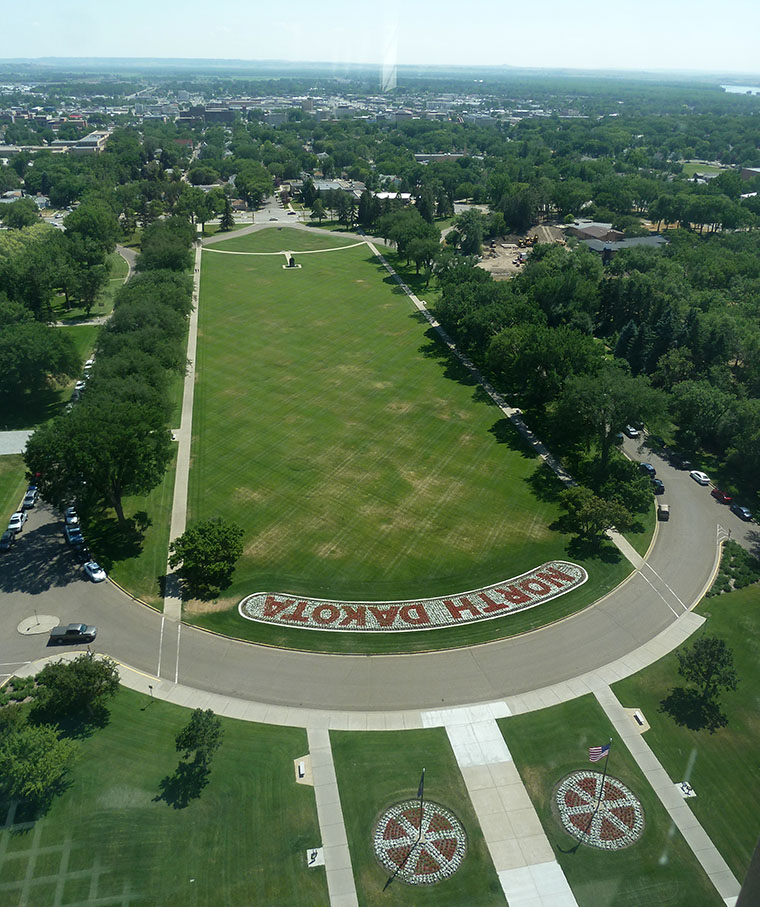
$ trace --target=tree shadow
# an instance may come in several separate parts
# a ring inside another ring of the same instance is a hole
[[[528,459],[536,459],[538,455],[535,449],[523,435],[509,418],[504,417],[497,420],[488,430],[494,437],[498,444],[505,444],[512,450],[519,453],[524,457]]]
[[[24,530],[17,538],[12,548],[3,554],[3,568],[0,572],[0,592],[24,592],[30,595],[41,594],[54,587],[62,587],[82,577],[82,572],[64,541],[62,533],[62,523],[49,522],[30,530]]]
[[[102,703],[80,712],[63,715],[56,711],[54,705],[48,705],[42,701],[33,705],[29,713],[29,723],[56,725],[62,737],[80,740],[90,737],[94,732],[107,726],[110,720],[110,710]]]
[[[718,729],[727,725],[728,719],[714,700],[705,699],[697,690],[681,687],[677,687],[672,689],[669,695],[660,702],[659,711],[669,716],[679,725],[694,731],[707,730],[712,734]]]
[[[618,564],[622,558],[621,552],[603,536],[587,537],[575,536],[568,543],[566,549],[569,556],[574,559],[589,560],[596,559],[607,564]],[[551,530],[557,528],[567,533],[568,529],[563,527],[563,517],[550,526]]]
[[[524,480],[529,486],[537,499],[543,502],[558,502],[561,494],[565,487],[559,480],[555,474],[543,461],[534,471],[533,473]]]
[[[199,798],[204,787],[208,784],[209,770],[207,766],[196,760],[192,762],[180,761],[172,776],[165,776],[159,784],[160,793],[153,798],[153,802],[163,801],[175,809],[185,809],[192,800]]]
[[[101,510],[92,514],[88,514],[84,530],[89,543],[97,552],[99,563],[109,572],[115,562],[138,557],[142,552],[145,532],[153,522],[146,511],[139,511],[125,521],[122,526],[115,517]]]

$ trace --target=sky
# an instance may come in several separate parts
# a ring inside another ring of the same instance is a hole
[[[638,0],[626,3],[579,4],[564,0],[522,0],[373,0],[174,0],[37,0],[32,4],[5,4],[1,57],[145,57],[379,63],[395,55],[399,64],[500,65],[546,68],[703,71],[708,72],[760,73],[760,0],[734,0],[727,6],[702,0]]]

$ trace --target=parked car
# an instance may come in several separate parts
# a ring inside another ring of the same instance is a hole
[[[86,360],[84,364],[84,368],[91,368],[94,364],[95,361],[94,358],[90,358]]]
[[[668,521],[670,516],[670,509],[669,505],[662,503],[658,503],[657,508],[657,516],[658,520],[663,521]]]
[[[72,552],[78,563],[84,564],[92,560],[90,549],[86,545],[84,538],[79,542],[72,543]]]
[[[103,582],[107,577],[106,572],[94,561],[90,560],[84,564],[84,569],[90,579],[94,582]]]
[[[84,544],[84,539],[81,530],[78,526],[67,526],[64,530],[64,535],[67,543],[71,545]]]
[[[654,478],[656,474],[656,470],[654,466],[650,463],[640,463],[639,466],[640,470],[645,473],[651,478]]]
[[[735,514],[745,521],[751,521],[752,517],[751,513],[748,508],[740,505],[736,503],[732,503],[730,507],[731,512]]]
[[[732,501],[732,497],[723,491],[717,488],[712,488],[711,495],[722,504],[730,504]]]
[[[11,531],[15,533],[19,533],[22,531],[23,525],[26,521],[28,517],[24,511],[17,511],[10,518],[8,526],[8,531]]]
[[[652,478],[651,481],[652,488],[655,495],[663,494],[665,491],[665,487],[664,483],[661,479],[657,478]]]
[[[37,495],[36,491],[27,491],[22,502],[22,509],[29,509],[34,507],[36,501]]]
[[[74,386],[74,391],[80,393],[84,390],[86,386],[86,382],[83,380],[78,380]]]
[[[4,531],[0,537],[0,550],[5,551],[9,550],[15,541],[16,537],[16,533],[10,529]]]
[[[67,508],[64,512],[65,524],[68,526],[78,526],[80,522],[76,509],[72,506]]]
[[[634,439],[639,437],[640,433],[638,429],[631,425],[627,425],[623,430],[625,435],[630,439]]]
[[[692,470],[689,474],[691,478],[699,484],[705,486],[709,484],[710,482],[709,476],[703,472],[698,470]]]
[[[94,640],[97,634],[97,628],[94,626],[89,626],[85,624],[74,623],[64,626],[58,626],[52,629],[50,633],[50,643],[55,644],[60,644],[90,642]]]

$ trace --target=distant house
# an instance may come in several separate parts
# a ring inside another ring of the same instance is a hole
[[[614,230],[611,223],[604,223],[588,221],[581,221],[567,227],[566,232],[582,240],[596,240],[605,243],[614,243],[624,240],[625,236],[623,232],[618,230]]]
[[[598,252],[602,257],[603,264],[607,264],[614,256],[619,251],[630,248],[643,246],[647,247],[658,248],[668,243],[667,239],[660,235],[650,235],[652,236],[637,237],[608,242],[592,239],[583,240],[583,244],[593,251]]]
[[[743,180],[747,181],[756,178],[760,175],[760,168],[742,168],[740,175]]]

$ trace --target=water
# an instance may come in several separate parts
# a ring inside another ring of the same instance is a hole
[[[736,93],[743,94],[760,95],[760,87],[756,86],[726,85],[719,86],[724,89],[728,93]]]

